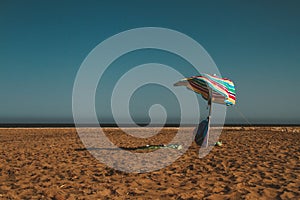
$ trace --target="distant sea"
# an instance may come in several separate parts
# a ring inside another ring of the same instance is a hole
[[[4,124],[0,124],[0,127],[3,128],[31,128],[38,127],[36,128],[43,127],[75,127],[75,123],[2,123]],[[279,127],[296,126],[300,126],[300,124],[224,124],[225,127],[248,127],[252,126],[257,127],[272,127],[276,126]],[[120,125],[109,123],[105,124],[100,124],[101,127],[137,127],[130,124],[122,124]],[[152,124],[152,125],[148,127],[179,127],[179,124]],[[81,125],[77,125],[77,127],[97,127],[100,125],[98,124],[79,124]],[[184,127],[191,127],[196,126],[193,124],[185,124],[180,126]],[[137,124],[142,128],[148,126],[148,124]]]

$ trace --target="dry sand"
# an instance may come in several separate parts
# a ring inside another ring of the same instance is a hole
[[[160,170],[147,173],[127,173],[114,170],[98,162],[87,150],[79,150],[84,148],[74,128],[50,128],[0,129],[0,199],[300,199],[300,129],[296,127],[285,128],[279,127],[242,128],[236,127],[223,130],[220,138],[223,142],[223,147],[216,147],[205,157],[199,160],[197,144],[193,143],[186,153],[172,164]],[[142,141],[125,135],[118,129],[106,129],[107,136],[118,145],[125,147],[131,147],[152,142],[167,143],[176,133],[176,128],[167,128],[156,136]]]

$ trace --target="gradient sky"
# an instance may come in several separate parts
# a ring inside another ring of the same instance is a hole
[[[77,71],[83,61],[90,51],[102,41],[113,35],[129,29],[141,27],[163,27],[179,31],[193,38],[203,46],[214,60],[223,76],[235,81],[237,93],[237,103],[236,108],[242,112],[251,123],[300,123],[299,89],[300,83],[299,75],[300,71],[300,1],[165,1],[29,1],[2,1],[0,3],[0,65],[1,69],[0,82],[1,97],[0,102],[0,123],[68,123],[73,122],[72,113],[72,90]],[[110,85],[120,77],[120,66],[126,63],[127,67],[149,62],[165,63],[175,67],[186,64],[174,55],[159,51],[147,51],[133,54],[116,61],[111,68],[111,83],[107,84],[106,92],[97,91],[97,110],[103,117],[100,121],[111,122],[111,115],[108,108],[109,102]],[[137,121],[143,120],[143,113],[147,113],[147,108],[158,100],[153,94],[159,92],[164,95],[173,96],[163,89],[154,86],[146,93],[136,93],[136,106],[143,107],[136,112],[134,103],[132,108],[133,116]],[[227,110],[227,123],[246,123],[233,107]],[[167,100],[163,103],[170,112],[168,118],[176,117],[176,102]],[[195,75],[187,68],[186,75]],[[141,105],[141,99],[147,99]]]

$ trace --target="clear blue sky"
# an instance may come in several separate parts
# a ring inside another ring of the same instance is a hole
[[[0,102],[0,123],[35,123],[39,122],[66,123],[72,122],[72,89],[77,71],[87,54],[100,42],[115,34],[129,29],[149,26],[170,28],[181,32],[193,38],[205,48],[214,60],[223,76],[235,81],[237,92],[237,107],[248,119],[252,123],[300,123],[299,89],[300,83],[299,75],[300,71],[300,1],[181,1],[47,1],[2,1],[0,3],[0,65],[1,69],[0,78],[1,97]],[[139,57],[128,55],[126,63],[136,63],[159,62],[176,65],[184,64],[182,60],[158,51],[149,51],[150,58],[144,55]],[[97,96],[97,109],[104,117],[101,121],[108,122],[112,119],[108,108],[109,102],[105,93],[98,91]],[[228,109],[227,116],[227,123],[245,123],[234,109]],[[159,100],[151,95],[145,98],[144,94],[136,93],[136,101],[139,105],[139,99],[149,99],[141,105],[146,112],[147,106]],[[172,111],[169,117],[176,117],[172,101],[161,102]],[[111,74],[118,74],[118,65],[123,65],[120,60],[113,65]],[[161,94],[173,96],[161,88],[156,88]],[[142,116],[143,112],[135,114],[133,105],[133,114],[137,119]],[[153,86],[147,94],[156,94]],[[117,80],[117,75],[111,79]],[[107,92],[111,89],[108,85]]]

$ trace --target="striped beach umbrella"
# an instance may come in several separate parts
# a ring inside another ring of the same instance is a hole
[[[185,86],[189,89],[197,93],[201,94],[204,99],[208,101],[209,109],[209,115],[206,119],[201,122],[195,130],[195,140],[198,145],[202,146],[203,144],[208,148],[209,132],[210,126],[211,104],[212,102],[222,104],[229,106],[231,105],[235,105],[236,101],[236,96],[234,83],[230,80],[226,78],[220,78],[214,75],[204,74],[200,76],[195,76],[188,78],[183,79],[180,81],[174,84],[174,86]]]
[[[207,74],[204,74],[200,76],[195,76],[188,78],[183,79],[173,85],[178,86],[185,86],[195,92],[201,94],[204,99],[209,101],[211,97],[211,101],[215,103],[230,105],[235,105],[236,97],[235,89],[234,84],[232,81],[226,78],[220,78],[216,76]]]

